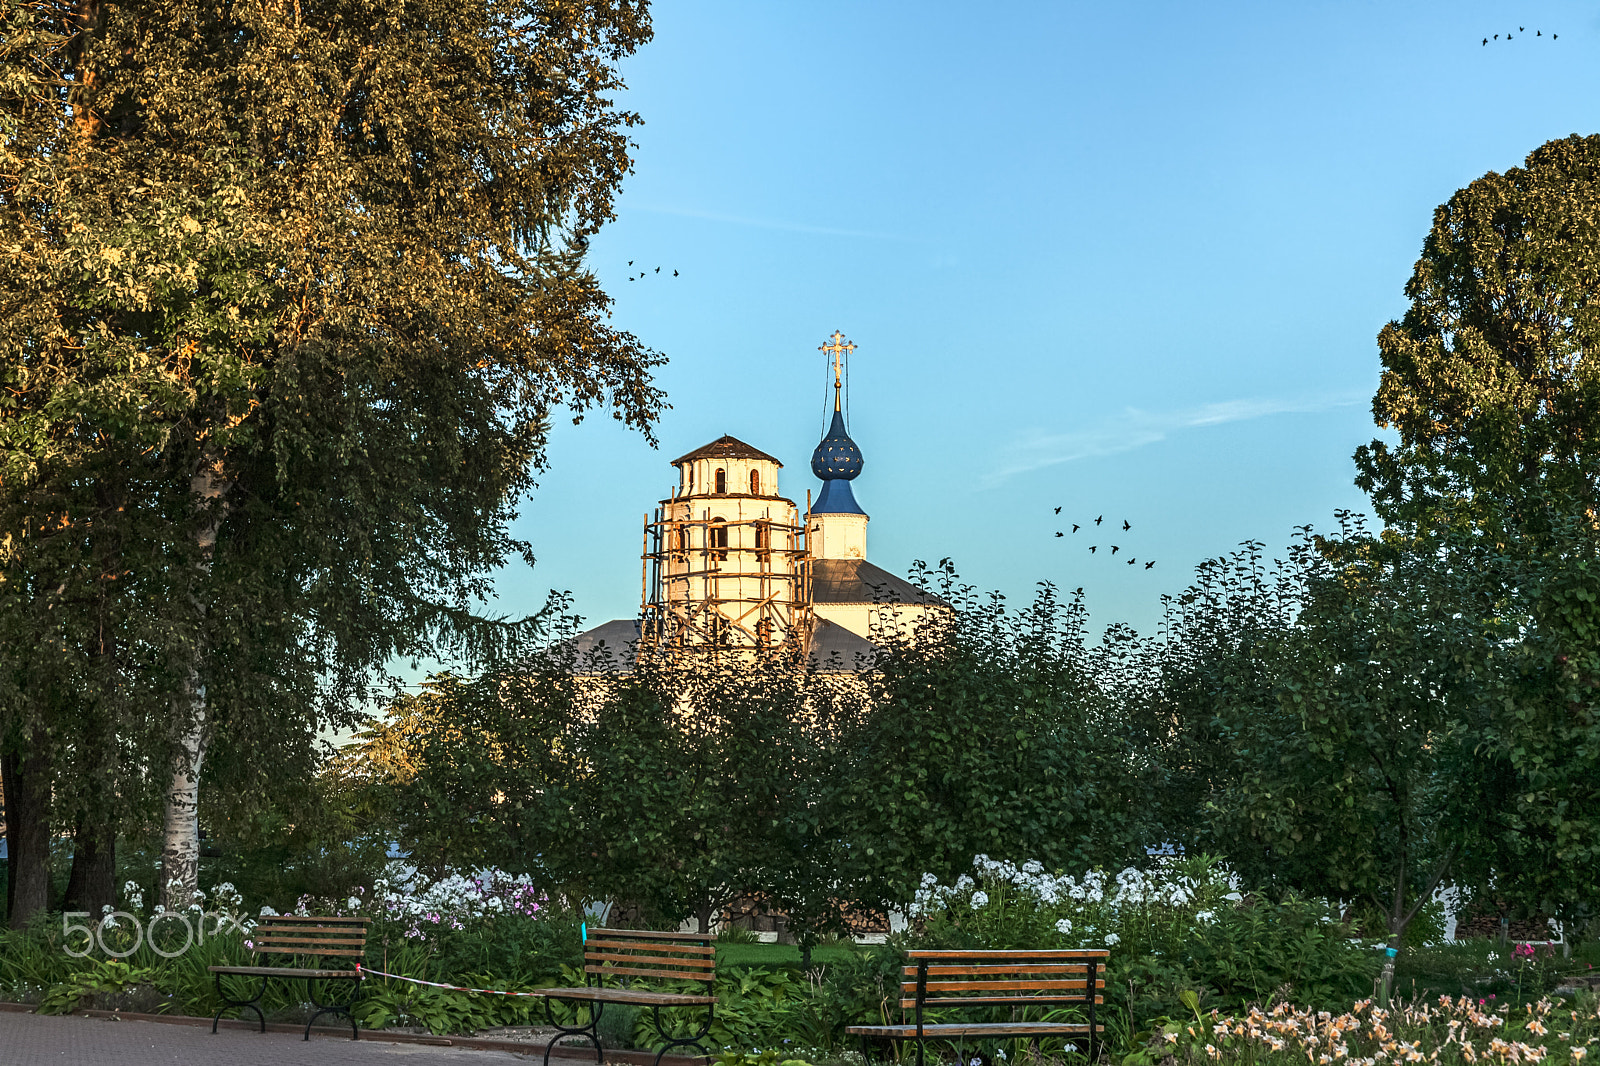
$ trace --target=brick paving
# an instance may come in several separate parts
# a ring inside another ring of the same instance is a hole
[[[263,1066],[484,1066],[527,1066],[538,1061],[506,1052],[363,1040],[313,1035],[308,1043],[297,1033],[226,1030],[212,1034],[209,1028],[187,1025],[0,1012],[0,1066]]]

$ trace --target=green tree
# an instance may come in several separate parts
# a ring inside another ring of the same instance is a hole
[[[960,585],[947,561],[937,572],[919,574],[952,608],[931,616],[906,638],[884,634],[885,649],[869,675],[869,711],[848,746],[845,808],[851,813],[845,838],[871,876],[863,887],[864,901],[882,907],[909,903],[925,871],[951,879],[978,854],[1040,861],[1052,869],[1077,869],[1140,859],[1159,828],[1150,816],[1155,783],[1149,764],[1135,747],[1133,730],[1096,685],[1092,657],[1084,646],[1085,611],[1080,599],[1064,604],[1047,584],[1028,608],[1013,615],[998,595],[985,600]]]
[[[1593,526],[1600,474],[1600,248],[1600,136],[1573,136],[1541,145],[1522,166],[1478,178],[1439,207],[1406,291],[1410,305],[1404,317],[1385,326],[1377,339],[1384,370],[1373,405],[1376,422],[1396,432],[1397,443],[1376,440],[1357,451],[1358,485],[1371,495],[1379,518],[1405,536],[1426,533],[1444,524],[1478,531],[1500,544],[1511,531],[1537,535],[1552,513],[1585,515]]]
[[[662,402],[648,375],[659,357],[604,323],[609,299],[581,263],[587,240],[611,215],[611,200],[629,166],[631,113],[613,107],[618,66],[651,32],[643,3],[566,4],[541,0],[250,2],[200,8],[166,0],[9,3],[0,79],[6,126],[0,165],[0,479],[5,611],[41,611],[54,586],[44,541],[65,528],[146,616],[143,636],[116,644],[118,677],[143,659],[159,663],[134,717],[165,723],[141,758],[165,784],[163,876],[184,893],[195,884],[201,783],[226,766],[231,794],[265,796],[274,759],[342,718],[388,659],[450,650],[483,654],[497,637],[520,639],[528,629],[494,630],[471,612],[493,569],[527,549],[507,533],[516,504],[541,462],[550,409],[604,406],[646,433]],[[64,736],[76,728],[68,710],[8,708],[12,752],[21,752],[34,723]],[[81,487],[113,472],[126,494],[113,511],[81,506]],[[123,530],[109,562],[102,527]]]
[[[1377,440],[1357,452],[1358,484],[1370,493],[1392,548],[1447,560],[1458,578],[1459,608],[1477,629],[1478,653],[1470,668],[1479,697],[1452,705],[1458,724],[1476,738],[1479,832],[1462,852],[1462,875],[1501,900],[1538,912],[1575,916],[1592,880],[1594,841],[1600,834],[1600,812],[1586,784],[1593,772],[1589,735],[1594,667],[1587,650],[1594,625],[1589,598],[1596,546],[1600,413],[1600,238],[1600,136],[1573,136],[1541,145],[1519,166],[1475,180],[1439,208],[1406,291],[1410,308],[1378,336],[1384,370],[1374,405],[1376,420],[1399,438],[1393,444]]]
[[[1381,915],[1393,949],[1398,951],[1410,923],[1452,873],[1471,832],[1482,775],[1467,727],[1467,709],[1478,700],[1482,675],[1473,668],[1487,648],[1474,619],[1463,610],[1462,576],[1446,562],[1420,552],[1390,553],[1354,528],[1335,544],[1325,543],[1323,556],[1310,559],[1303,604],[1293,624],[1277,634],[1266,651],[1274,677],[1274,702],[1225,705],[1217,715],[1218,732],[1235,753],[1232,767],[1219,777],[1206,804],[1212,839],[1229,856],[1245,881],[1336,899],[1363,901]]]

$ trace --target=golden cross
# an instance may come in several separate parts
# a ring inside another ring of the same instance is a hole
[[[830,339],[831,343],[819,346],[819,350],[832,354],[835,377],[835,410],[840,408],[839,398],[841,387],[841,355],[846,357],[855,350],[857,346],[845,339],[841,331],[836,330]]]

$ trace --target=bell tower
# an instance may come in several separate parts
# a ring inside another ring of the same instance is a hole
[[[651,646],[661,648],[764,648],[807,637],[809,574],[798,507],[778,493],[779,460],[733,437],[724,436],[673,461],[679,476],[673,491],[644,522],[642,638]]]

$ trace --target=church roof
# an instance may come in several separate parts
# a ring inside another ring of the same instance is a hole
[[[942,599],[862,559],[817,559],[812,562],[812,601],[819,604],[836,603],[883,603],[944,604]]]
[[[616,619],[575,635],[570,641],[578,656],[579,673],[631,673],[634,667],[635,647],[640,637],[640,627],[638,619]]]
[[[828,672],[853,672],[869,667],[879,650],[868,640],[842,626],[825,619],[817,618],[812,630],[808,658],[813,667]]]
[[[763,452],[730,435],[725,435],[671,462],[674,466],[687,462],[701,459],[722,458],[752,459],[771,462],[781,467],[782,463],[774,457]]]

